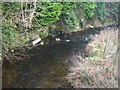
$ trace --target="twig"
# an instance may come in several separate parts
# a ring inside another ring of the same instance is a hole
[[[37,0],[33,0],[34,4],[32,5],[34,5],[34,9],[32,9],[32,13],[30,14],[30,18],[29,22],[32,23],[32,20],[34,16],[34,14],[36,10],[36,4]]]

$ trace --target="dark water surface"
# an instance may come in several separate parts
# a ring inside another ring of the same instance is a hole
[[[22,87],[26,88],[31,87],[40,88],[44,87],[49,88],[53,88],[58,87],[62,85],[64,85],[65,81],[65,76],[67,75],[68,69],[68,65],[66,61],[69,56],[71,56],[73,51],[79,51],[79,48],[83,47],[80,44],[76,43],[66,42],[68,43],[58,43],[53,45],[41,46],[36,47],[33,49],[29,51],[29,53],[31,56],[30,60],[26,60],[25,62],[20,62],[16,64],[4,63],[3,66],[3,87]]]
[[[77,52],[85,53],[85,46],[91,39],[91,35],[96,34],[98,34],[100,30],[99,28],[96,29],[88,30],[80,32],[74,33],[66,37],[62,37],[62,40],[59,42],[49,44],[42,46],[39,45],[39,46],[34,47],[30,50],[28,52],[30,59],[23,62],[15,63],[17,64],[12,64],[5,62],[4,61],[3,68],[3,88],[49,88],[66,87],[66,82],[65,77],[69,71],[68,72],[69,66],[67,62],[73,53],[79,53]],[[67,40],[70,40],[70,42],[65,41]]]

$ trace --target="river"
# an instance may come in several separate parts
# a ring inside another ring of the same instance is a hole
[[[67,87],[71,87],[67,82],[65,78],[65,77],[69,71],[69,59],[73,53],[76,54],[80,51],[83,55],[86,54],[85,45],[90,42],[91,38],[92,35],[99,34],[100,30],[103,30],[103,28],[93,28],[95,29],[90,29],[78,32],[75,32],[70,35],[69,35],[66,37],[61,36],[61,41],[59,42],[55,42],[48,44],[41,46],[43,45],[38,45],[27,51],[28,56],[29,54],[30,59],[22,62],[18,62],[14,64],[10,64],[9,62],[5,61],[4,60],[3,66],[3,70],[2,68],[3,74],[3,82],[2,84],[3,88],[50,88]]]

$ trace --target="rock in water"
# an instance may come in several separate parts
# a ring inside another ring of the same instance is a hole
[[[95,28],[91,25],[88,27],[91,29]]]
[[[42,45],[44,45],[44,42],[39,43]]]
[[[60,38],[56,38],[55,41],[60,41]]]
[[[41,38],[39,38],[37,39],[33,41],[32,40],[32,45],[35,45],[41,41]]]
[[[66,42],[70,42],[70,40],[66,40]]]

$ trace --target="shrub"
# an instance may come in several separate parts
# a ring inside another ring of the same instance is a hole
[[[96,7],[96,3],[94,2],[84,2],[80,5],[82,5],[82,9],[83,9],[85,13],[85,17],[88,19],[94,18],[93,17],[95,13],[94,12]]]
[[[15,45],[15,41],[16,37],[15,39],[16,35],[16,27],[8,23],[9,24],[5,24],[2,28],[2,29],[3,43],[2,41],[3,45],[3,47],[5,51],[8,51],[8,49],[13,47]]]
[[[37,7],[35,19],[37,23],[38,21],[39,24],[44,26],[49,25],[55,22],[59,19],[59,15],[60,16],[62,12],[61,13],[62,7],[63,6],[59,3],[49,3],[51,2],[43,3],[39,2],[38,4],[37,2]]]
[[[43,39],[48,36],[48,31],[47,30],[43,30],[39,32],[40,37]]]
[[[98,3],[97,4],[96,12],[98,17],[101,21],[104,21],[106,15],[105,2],[100,2]]]
[[[72,9],[70,10],[69,10],[64,14],[63,18],[65,23],[69,28],[70,29],[72,29],[76,27],[77,23],[77,18],[74,10]]]

